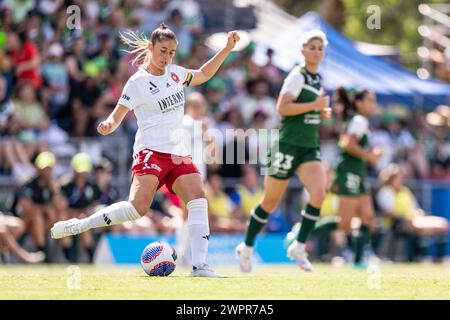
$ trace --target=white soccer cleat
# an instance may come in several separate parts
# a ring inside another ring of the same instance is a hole
[[[54,239],[59,239],[64,237],[76,235],[80,233],[81,233],[80,226],[79,228],[79,223],[80,219],[75,218],[64,221],[62,221],[55,223],[55,224],[51,229],[51,237]]]
[[[248,273],[252,271],[252,260],[251,262],[252,257],[252,253],[253,251],[252,247],[247,246],[244,242],[242,242],[235,248],[236,257],[239,263],[240,270],[245,273]]]
[[[36,251],[38,252],[34,252],[28,253],[28,254],[26,258],[26,262],[34,264],[43,262],[45,259],[45,253],[41,251]]]
[[[289,247],[287,253],[288,258],[292,260],[296,260],[300,268],[307,272],[313,271],[312,264],[309,262],[307,253],[305,249],[305,245],[295,240]]]
[[[215,273],[208,265],[204,264],[204,265],[197,267],[194,266],[193,270],[190,275],[192,277],[203,277],[220,278],[224,278],[224,276],[220,274]]]

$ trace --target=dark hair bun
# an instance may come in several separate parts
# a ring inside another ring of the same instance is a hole
[[[161,22],[159,26],[159,28],[165,30],[163,29],[168,29],[167,25],[163,22]]]

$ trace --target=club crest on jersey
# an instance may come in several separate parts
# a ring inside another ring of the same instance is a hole
[[[177,84],[179,81],[179,77],[173,72],[171,72],[171,76],[172,80],[174,80]]]
[[[149,81],[150,86],[149,90],[150,90],[152,94],[156,94],[156,93],[160,92],[160,91],[155,84],[151,81]]]

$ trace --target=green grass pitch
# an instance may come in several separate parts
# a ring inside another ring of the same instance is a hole
[[[393,264],[381,265],[378,269],[354,270],[347,266],[339,268],[323,264],[316,264],[314,273],[306,273],[298,269],[296,265],[257,265],[253,274],[242,274],[234,267],[215,267],[216,270],[229,277],[221,279],[193,278],[188,277],[189,269],[178,267],[170,277],[148,277],[139,266],[127,267],[123,266],[109,267],[80,265],[78,270],[65,265],[35,266],[24,266],[14,265],[0,266],[0,299],[156,299],[161,300],[207,299],[211,300],[232,299],[281,299],[285,300],[294,299],[450,299],[450,265]]]

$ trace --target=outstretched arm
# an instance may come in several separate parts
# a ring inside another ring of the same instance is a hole
[[[117,128],[121,123],[128,112],[129,110],[128,108],[119,104],[118,104],[112,112],[105,121],[103,121],[98,125],[97,130],[101,135],[107,135],[115,131]]]
[[[199,85],[207,81],[212,78],[224,61],[235,45],[240,39],[236,31],[228,32],[228,37],[226,46],[219,51],[208,61],[198,70],[193,71],[193,77],[191,81],[189,86],[194,86]]]

